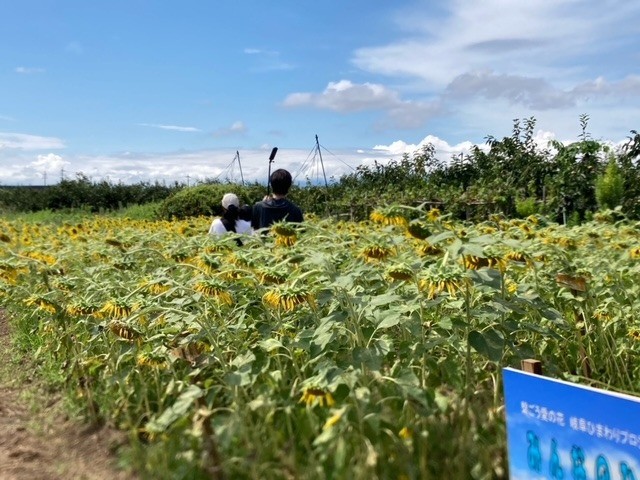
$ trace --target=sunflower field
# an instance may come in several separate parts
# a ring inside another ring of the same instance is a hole
[[[269,234],[242,238],[242,247],[231,236],[213,238],[206,235],[210,220],[205,217],[173,222],[118,219],[98,216],[75,222],[35,222],[22,219],[0,220],[0,302],[12,319],[16,347],[31,353],[42,368],[53,368],[70,399],[92,422],[104,422],[130,433],[130,460],[145,478],[403,478],[507,478],[501,369],[531,357],[541,361],[548,376],[640,395],[640,292],[640,225],[605,211],[591,222],[570,229],[537,216],[511,221],[497,215],[477,224],[454,222],[434,209],[394,206],[376,210],[365,223],[312,219],[301,225],[276,224]]]

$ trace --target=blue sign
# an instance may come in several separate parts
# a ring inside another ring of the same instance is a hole
[[[557,480],[640,480],[640,399],[631,396],[579,385],[513,369],[507,368],[503,370],[510,480],[546,479]]]

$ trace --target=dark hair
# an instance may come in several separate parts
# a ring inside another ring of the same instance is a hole
[[[290,173],[286,170],[282,169],[277,169],[271,174],[270,179],[271,186],[274,194],[283,195],[287,195],[290,188],[292,184],[292,177]]]
[[[245,205],[240,208],[239,214],[239,218],[242,220],[247,221],[251,221],[252,219],[252,207],[248,205]]]
[[[237,207],[232,204],[225,210],[222,216],[221,221],[226,229],[227,231],[236,232],[235,223],[239,216],[239,211]]]

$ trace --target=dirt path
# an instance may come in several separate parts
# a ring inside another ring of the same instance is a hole
[[[9,326],[6,318],[0,311],[0,480],[103,480],[133,480],[135,475],[118,470],[113,450],[124,442],[123,434],[104,428],[98,429],[66,419],[59,397],[45,391],[29,379],[27,363],[16,364],[10,352]]]

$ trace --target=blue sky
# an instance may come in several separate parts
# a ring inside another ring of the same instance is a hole
[[[43,0],[0,1],[0,184],[33,184],[52,183],[81,171],[95,180],[134,182],[142,180],[191,181],[217,177],[238,180],[237,172],[228,168],[238,150],[245,179],[265,179],[271,147],[279,146],[275,166],[288,168],[299,178],[318,176],[320,158],[310,153],[319,134],[327,175],[336,177],[361,164],[397,158],[430,141],[443,159],[482,142],[488,134],[499,138],[511,134],[513,119],[536,116],[539,140],[576,141],[581,113],[590,115],[589,130],[594,138],[619,142],[640,125],[640,3],[627,1],[541,0],[533,2],[498,0],[301,2],[288,0],[259,1]]]

